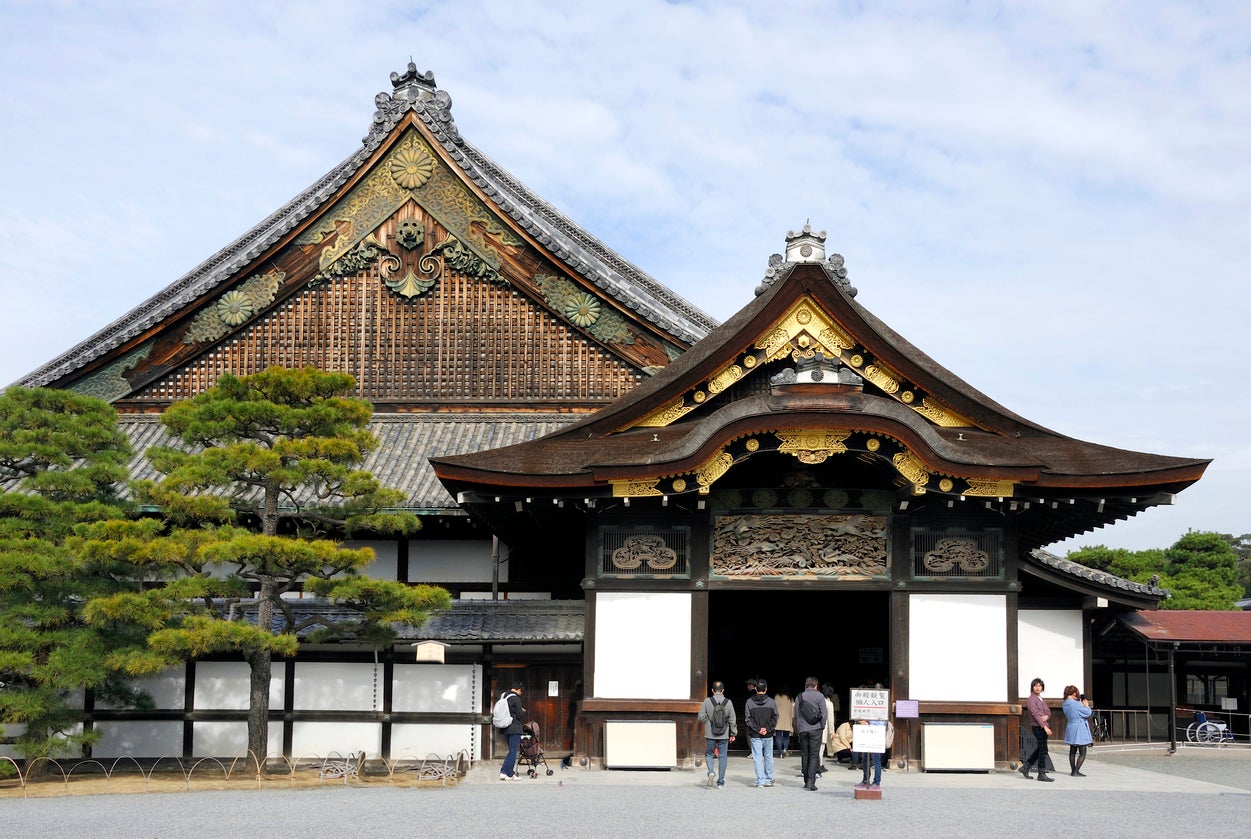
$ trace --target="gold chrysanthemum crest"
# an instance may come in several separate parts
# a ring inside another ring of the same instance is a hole
[[[400,186],[407,189],[415,189],[424,185],[430,178],[434,171],[434,160],[425,150],[417,147],[408,147],[400,150],[392,158],[389,164],[389,172],[393,180]]]

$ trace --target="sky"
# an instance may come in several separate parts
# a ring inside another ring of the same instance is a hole
[[[1051,547],[1060,553],[1096,543],[1135,550],[1168,547],[1188,530],[1251,533],[1243,502],[1251,482],[1246,326],[1251,307],[1245,248],[1251,240],[1251,4],[1236,2],[741,2],[405,0],[268,2],[0,0],[0,385],[13,382],[105,327],[230,243],[359,148],[379,94],[411,60],[449,93],[460,134],[603,243],[720,321],[747,304],[787,232],[810,222],[845,259],[858,301],[948,369],[1014,412],[1065,435],[1131,450],[1214,459],[1204,478],[1167,506]]]

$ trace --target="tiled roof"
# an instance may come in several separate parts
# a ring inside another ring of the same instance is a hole
[[[1028,559],[1066,575],[1098,584],[1113,589],[1117,589],[1139,595],[1158,597],[1165,597],[1169,592],[1157,586],[1142,584],[1059,557],[1044,550],[1038,549],[1028,553]]]
[[[532,414],[528,413],[444,414],[408,413],[374,415],[369,428],[379,438],[380,444],[366,459],[362,467],[373,473],[385,486],[400,490],[406,494],[405,508],[415,510],[460,512],[459,506],[435,476],[426,459],[431,456],[468,453],[530,440],[564,427],[575,417],[569,413]],[[121,415],[119,424],[137,453],[130,464],[132,478],[157,480],[160,476],[144,454],[149,447],[174,443],[158,415]]]
[[[417,76],[411,63],[409,75],[393,74],[394,94],[380,93],[374,100],[378,108],[361,148],[265,220],[156,295],[84,341],[16,382],[24,386],[43,386],[71,374],[182,309],[237,274],[323,206],[357,173],[409,111],[419,118],[462,171],[510,217],[561,261],[642,317],[687,343],[694,343],[715,327],[716,321],[585,232],[460,136],[450,115],[451,97],[434,87],[433,75]]]
[[[1121,622],[1139,636],[1150,641],[1225,644],[1251,644],[1251,612],[1239,611],[1151,611],[1130,613],[1119,617]]]
[[[581,643],[584,633],[585,609],[583,601],[523,600],[501,600],[497,601],[454,601],[450,608],[434,615],[421,627],[397,626],[399,642],[433,640],[454,643]],[[297,623],[324,615],[327,622],[349,620],[356,616],[355,612],[324,600],[311,599],[290,602]],[[258,601],[246,601],[237,605],[235,612],[245,620],[255,624]],[[272,626],[274,631],[281,632],[286,626],[283,616],[276,612]],[[318,627],[314,623],[305,632]]]

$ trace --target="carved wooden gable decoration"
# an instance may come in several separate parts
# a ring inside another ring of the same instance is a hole
[[[461,138],[450,115],[450,98],[410,64],[407,74],[393,74],[394,94],[379,94],[373,128],[361,151],[229,248],[109,329],[29,377],[27,383],[65,386],[141,410],[200,393],[224,373],[244,375],[272,365],[317,367],[350,373],[358,379],[357,395],[402,411],[449,405],[577,410],[608,403],[669,363],[715,324],[710,319],[577,229]]]

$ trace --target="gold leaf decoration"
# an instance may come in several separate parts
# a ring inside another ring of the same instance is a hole
[[[922,462],[909,453],[903,452],[897,454],[892,458],[892,462],[897,470],[916,487],[922,488],[930,481],[930,475]]]
[[[407,189],[415,189],[424,185],[430,178],[434,171],[434,160],[424,149],[417,147],[402,148],[392,158],[389,164],[389,173],[398,185]]]
[[[593,324],[600,318],[601,304],[594,296],[584,292],[578,292],[564,306],[563,313],[568,320],[579,327],[587,327]]]
[[[733,462],[732,456],[722,449],[707,462],[696,470],[696,480],[700,485],[705,487],[709,486],[728,471]]]
[[[228,326],[237,326],[245,321],[256,312],[250,297],[242,291],[237,289],[226,292],[218,301],[216,305],[217,314],[221,321]]]
[[[851,432],[846,430],[796,429],[798,430],[774,432],[781,442],[778,449],[780,453],[790,454],[805,464],[816,464],[824,462],[830,455],[845,453],[847,449],[845,443]]]

